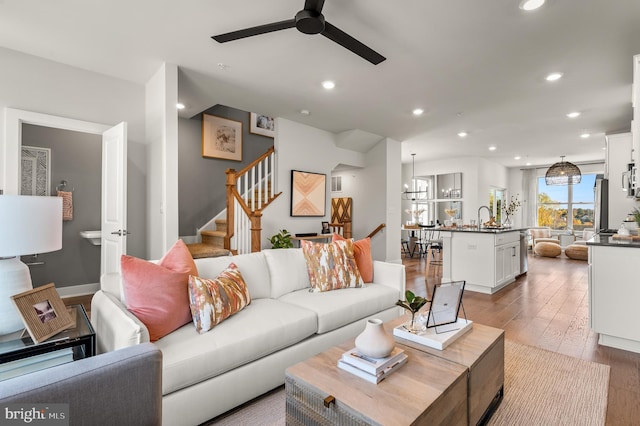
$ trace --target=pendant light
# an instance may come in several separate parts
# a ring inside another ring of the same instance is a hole
[[[564,161],[564,156],[561,156],[561,161],[554,164],[547,170],[545,177],[545,181],[547,185],[568,185],[579,184],[581,180],[581,171],[575,164]]]
[[[412,153],[412,163],[413,161],[412,170],[412,177],[411,184],[412,186],[411,191],[408,184],[404,185],[405,189],[402,194],[406,200],[426,199],[427,197],[427,189],[421,190],[416,190],[415,167],[415,153]]]

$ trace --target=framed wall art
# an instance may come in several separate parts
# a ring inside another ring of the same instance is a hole
[[[275,135],[275,118],[255,113],[250,113],[250,133],[256,134],[273,138]]]
[[[20,195],[50,196],[50,179],[51,149],[38,147],[28,146],[23,145],[21,149],[21,182]]]
[[[326,194],[326,175],[317,173],[307,172],[292,170],[291,175],[291,216],[325,216]]]
[[[242,122],[207,114],[203,114],[202,119],[202,157],[224,159],[238,161],[242,161]]]
[[[53,283],[45,285],[13,296],[11,297],[17,308],[22,318],[28,332],[34,342],[38,344],[75,324],[64,303],[57,292]]]

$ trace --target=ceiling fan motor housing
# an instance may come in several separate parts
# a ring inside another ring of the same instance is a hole
[[[295,19],[295,25],[298,30],[303,33],[308,34],[318,34],[323,32],[325,28],[325,20],[323,15],[315,11],[309,10],[301,10],[296,14]]]

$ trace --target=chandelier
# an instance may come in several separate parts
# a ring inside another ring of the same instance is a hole
[[[561,156],[561,161],[554,164],[547,170],[545,177],[545,181],[547,185],[568,185],[579,184],[581,180],[581,172],[579,168],[572,163],[564,161],[564,156]]]
[[[410,191],[409,185],[405,184],[404,186],[405,190],[402,193],[404,199],[414,201],[420,199],[426,199],[428,196],[428,190],[426,187],[423,189],[416,189],[415,166],[415,153],[412,153],[412,178],[411,183],[412,181],[412,187]]]

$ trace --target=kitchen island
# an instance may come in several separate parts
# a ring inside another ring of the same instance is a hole
[[[440,228],[440,235],[442,239],[443,259],[443,275],[442,282],[466,280],[465,289],[488,294],[492,294],[514,282],[516,277],[520,274],[520,233],[525,229],[513,228],[482,229],[454,228]],[[521,254],[526,256],[526,252]]]
[[[640,241],[628,238],[620,239],[611,236],[598,235],[587,241],[588,251],[589,320],[591,329],[599,334],[598,344],[640,353],[640,333],[638,307],[640,299],[640,282],[638,265],[640,264]]]

